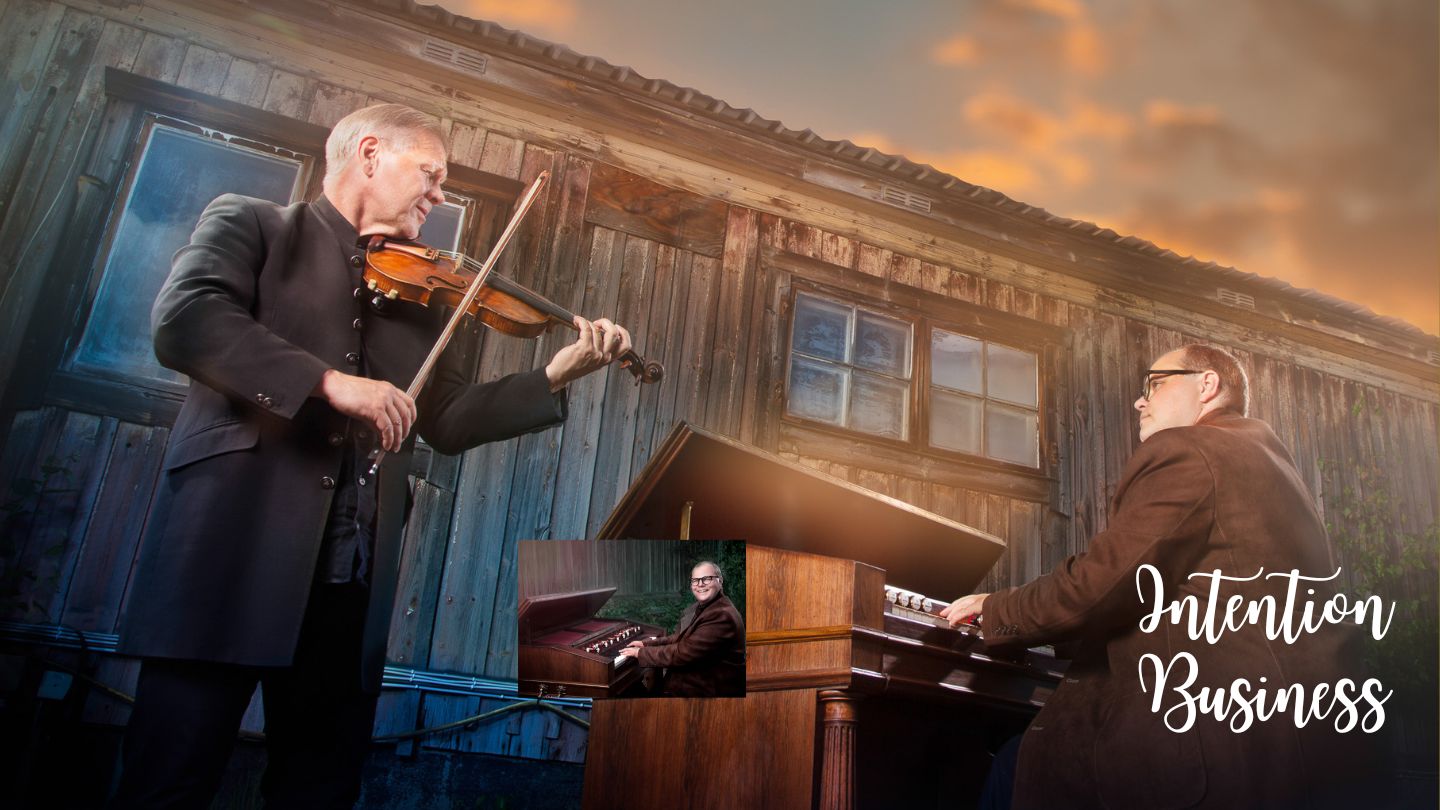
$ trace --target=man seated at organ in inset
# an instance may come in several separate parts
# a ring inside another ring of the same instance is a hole
[[[724,574],[715,562],[701,561],[691,570],[690,589],[696,601],[684,610],[674,632],[669,635],[633,641],[619,652],[621,656],[634,657],[642,667],[663,668],[657,690],[660,695],[679,697],[742,697],[745,693],[745,634],[743,617],[723,592]]]

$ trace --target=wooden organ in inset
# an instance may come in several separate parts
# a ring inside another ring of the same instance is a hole
[[[634,658],[620,657],[618,651],[632,641],[665,634],[662,628],[623,619],[602,618],[595,615],[616,591],[615,587],[573,592],[531,596],[521,600],[518,611],[519,644],[518,669],[520,693],[545,697],[618,697],[634,691],[641,678],[641,669]]]

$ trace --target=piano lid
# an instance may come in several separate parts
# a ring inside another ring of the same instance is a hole
[[[855,560],[885,569],[887,583],[907,589],[952,598],[971,592],[998,559],[1006,543],[989,534],[734,441],[681,423],[667,437],[596,535],[600,539],[675,539],[680,536],[681,515],[685,502],[693,502],[690,539],[741,539],[750,543]]]
[[[557,627],[563,626],[594,616],[618,589],[611,587],[583,591],[537,595],[522,599],[518,605],[517,621],[521,639],[526,639]]]

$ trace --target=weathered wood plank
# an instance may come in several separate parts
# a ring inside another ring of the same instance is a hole
[[[10,334],[1,353],[0,379],[10,379],[13,363],[12,351],[21,342],[16,331],[27,322],[45,273],[14,274],[23,257],[25,267],[46,267],[65,216],[46,216],[64,203],[74,204],[74,180],[66,176],[82,143],[92,136],[83,118],[74,121],[76,100],[82,97],[87,71],[104,29],[104,19],[68,9],[59,23],[62,32],[47,52],[48,60],[25,75],[25,82],[37,81],[34,104],[26,107],[16,120],[15,140],[7,144],[0,170],[0,200],[4,201],[0,223],[0,289],[0,335]],[[81,108],[82,116],[92,110]]]
[[[709,427],[706,416],[707,396],[712,390],[713,369],[710,363],[717,327],[715,314],[722,280],[722,263],[711,258],[695,254],[686,254],[690,260],[683,334],[679,338],[682,342],[682,356],[678,371],[682,376],[677,387],[674,417],[704,427]]]
[[[59,621],[62,612],[64,595],[69,584],[91,514],[115,428],[115,420],[76,412],[57,412],[59,431],[52,451],[31,474],[41,482],[33,513],[33,520],[19,560],[19,569],[28,581],[22,585],[20,596],[30,606],[22,618],[32,621]]]
[[[820,237],[819,253],[815,258],[825,262],[850,269],[855,267],[858,248],[859,243],[855,240],[829,231],[821,231]]]
[[[168,429],[122,423],[116,429],[99,494],[95,500],[94,518],[87,531],[61,619],[64,624],[84,631],[115,632],[131,568],[135,562],[142,531],[154,493],[168,436]]]
[[[751,350],[750,297],[756,294],[757,277],[744,252],[730,250],[719,267],[718,293],[713,346],[709,362],[710,372],[703,425],[726,436],[735,436],[738,432],[747,390],[746,367],[742,360]],[[777,232],[772,238],[783,239]]]
[[[330,128],[346,115],[365,106],[365,93],[323,82],[316,82],[313,100],[305,119],[311,123]]]
[[[973,274],[956,269],[951,269],[945,288],[945,294],[950,298],[972,304],[978,304],[982,302],[983,296],[983,280]]]
[[[1104,421],[1100,411],[1100,377],[1096,366],[1100,353],[1092,311],[1083,307],[1071,307],[1070,323],[1075,335],[1072,364],[1075,380],[1071,393],[1073,402],[1071,416],[1075,440],[1070,447],[1075,457],[1071,466],[1075,474],[1074,491],[1075,509],[1066,550],[1067,554],[1076,554],[1090,547],[1090,539],[1102,528],[1107,504],[1104,499],[1105,449]]]
[[[235,58],[230,61],[224,82],[216,94],[225,99],[239,103],[258,107],[263,103],[273,70],[270,66],[243,59]]]
[[[591,375],[569,385],[569,411],[560,452],[560,466],[551,521],[552,537],[579,539],[586,536],[597,455],[604,399],[609,390],[600,375]],[[585,285],[585,312],[613,311],[618,291],[617,281],[624,259],[625,234],[592,225],[587,231],[590,235],[590,247]]]
[[[422,691],[413,689],[388,689],[381,692],[379,697],[372,736],[382,736],[407,733],[416,730],[419,726]]]
[[[610,165],[597,164],[593,172],[586,214],[587,221],[649,240],[718,258],[723,250],[728,206],[722,201],[704,198],[689,192],[667,187]]]
[[[1127,410],[1133,400],[1134,377],[1126,374],[1126,349],[1124,333],[1124,319],[1117,316],[1103,314],[1097,317],[1101,353],[1098,366],[1100,386],[1097,404],[1102,408],[1103,418],[1101,433],[1104,464],[1102,486],[1103,498],[1100,502],[1108,509],[1125,462],[1130,454],[1130,437],[1134,422]],[[1109,525],[1107,512],[1105,524]]]
[[[663,338],[679,327],[677,311],[683,307],[683,298],[675,294],[686,286],[682,279],[677,283],[676,263],[688,259],[688,254],[662,243],[657,249],[654,267],[654,279],[648,294],[648,307],[642,307],[643,319],[637,326],[644,335],[651,335],[661,353],[647,358],[662,363],[674,363],[667,350],[674,344]],[[675,381],[662,379],[658,384],[641,385],[638,394],[636,427],[631,464],[632,471],[638,473],[649,460],[654,447],[664,440],[666,428],[661,427],[661,420],[673,417]]]
[[[593,537],[631,482],[634,443],[637,430],[637,410],[640,392],[628,375],[612,369],[607,372],[605,384],[609,390],[606,395],[602,429],[599,437],[596,470],[590,495],[591,503],[586,536]],[[658,243],[632,236],[627,238],[624,260],[620,273],[616,317],[620,322],[636,322],[646,305],[654,278]]]
[[[473,167],[478,167],[483,149],[486,133],[484,129],[468,123],[457,121],[451,124],[448,136],[449,158],[452,163]]]
[[[168,37],[151,32],[147,32],[133,67],[135,73],[157,80],[172,83],[177,80],[184,61],[184,57],[189,45],[182,39]]]
[[[218,95],[224,86],[232,59],[229,55],[193,43],[186,49],[176,81],[181,87],[212,95]]]
[[[892,253],[890,266],[887,272],[887,278],[891,282],[917,288],[922,288],[920,260],[914,257],[897,253]]]
[[[4,223],[14,201],[12,190],[20,170],[24,165],[47,106],[45,98],[49,85],[43,80],[51,52],[60,36],[65,7],[54,3],[24,3],[10,10],[0,21],[0,40],[6,43],[7,53],[0,79],[0,98],[6,99],[6,104],[0,107],[0,144],[4,144],[0,162],[0,226]],[[0,268],[0,285],[6,280],[15,267]]]
[[[486,133],[477,168],[495,174],[512,178],[519,178],[525,152],[525,143],[519,139],[511,137],[492,130]]]
[[[303,120],[312,103],[315,91],[316,83],[301,76],[277,68],[272,74],[266,90],[266,95],[260,106],[264,110],[294,119]]]
[[[886,278],[893,258],[892,252],[886,249],[862,241],[858,248],[855,268],[860,272],[876,278]]]
[[[759,338],[749,354],[754,355],[754,393],[749,397],[754,413],[754,443],[762,448],[771,449],[778,447],[788,426],[782,419],[786,409],[785,391],[787,387],[788,355],[793,298],[792,291],[792,277],[786,273],[771,271],[767,266],[753,300],[750,330]]]
[[[421,667],[428,661],[441,579],[454,500],[453,493],[418,479],[413,486],[414,500],[402,546],[396,596],[391,621],[386,658],[400,666]]]

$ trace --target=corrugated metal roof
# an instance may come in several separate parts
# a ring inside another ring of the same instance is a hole
[[[475,42],[530,62],[556,67],[666,103],[687,113],[729,123],[755,136],[775,139],[794,147],[893,175],[908,182],[954,197],[978,202],[1002,211],[1109,243],[1147,257],[1162,259],[1186,270],[1213,273],[1218,281],[1251,285],[1277,295],[1328,308],[1413,337],[1434,337],[1402,319],[1377,314],[1367,307],[1316,290],[1296,287],[1282,280],[1179,254],[1136,236],[1124,235],[1089,222],[1063,217],[1013,199],[1000,192],[975,185],[926,164],[921,164],[846,140],[828,140],[809,129],[793,130],[777,120],[765,118],[751,108],[738,108],[695,89],[640,75],[628,66],[615,65],[595,56],[583,55],[562,44],[546,41],[492,22],[470,19],[437,6],[406,0],[356,0],[362,3],[455,31]]]

